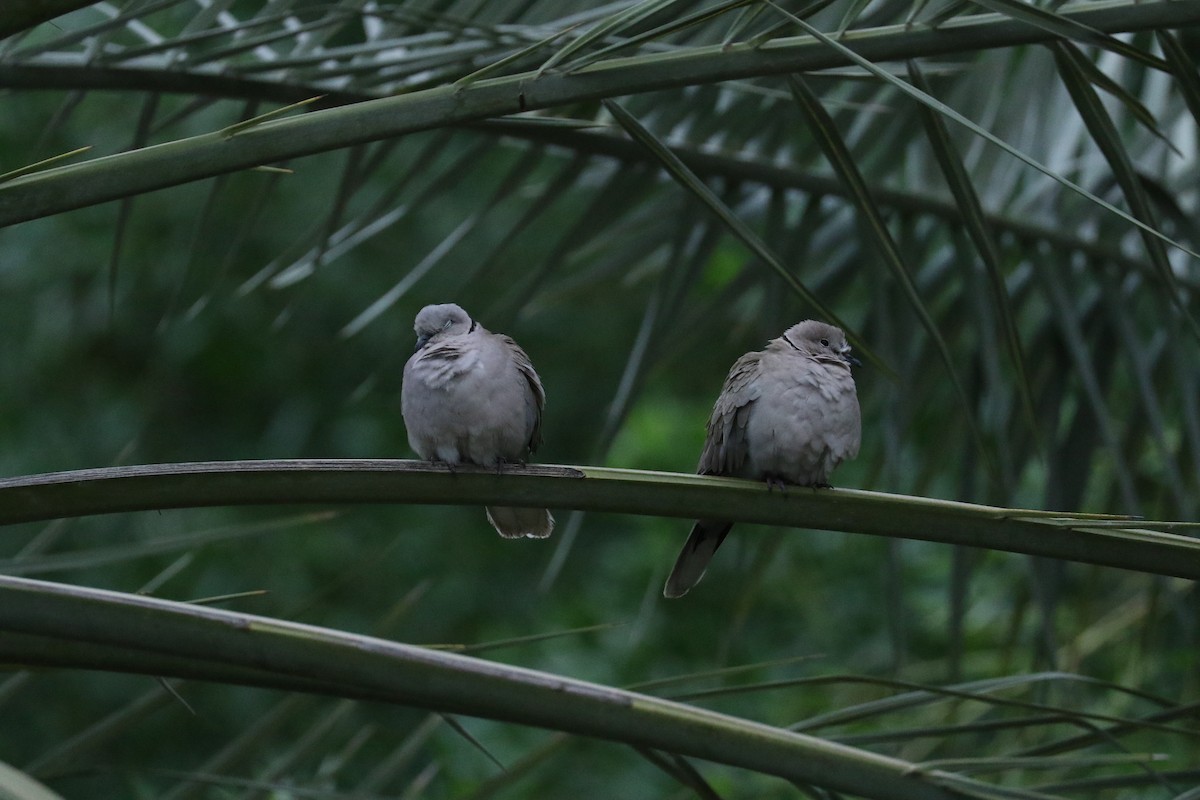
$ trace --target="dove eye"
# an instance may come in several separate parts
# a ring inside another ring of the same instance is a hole
[[[823,346],[828,347],[830,343],[828,339],[819,339],[820,344]]]

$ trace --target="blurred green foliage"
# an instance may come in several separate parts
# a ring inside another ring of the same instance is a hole
[[[0,473],[7,476],[117,464],[229,459],[411,457],[397,401],[416,309],[453,300],[527,349],[546,384],[545,446],[535,460],[688,472],[695,467],[710,406],[731,363],[808,312],[654,166],[468,129],[447,128],[288,162],[289,173],[247,171],[0,229]],[[471,645],[598,625],[613,627],[487,651],[484,657],[623,687],[732,665],[761,664],[733,678],[703,678],[679,690],[800,677],[855,675],[932,684],[1061,670],[1145,689],[1174,703],[1197,700],[1200,595],[1186,582],[921,543],[739,524],[702,585],[681,602],[663,601],[660,587],[688,525],[678,520],[563,512],[550,542],[499,540],[476,507],[351,507],[170,510],[7,527],[0,545],[0,572],[188,600],[264,590],[228,603],[240,610],[419,643]],[[838,485],[1027,506],[1185,517],[1196,510],[1197,466],[1187,407],[1196,369],[1174,381],[1166,356],[1140,384],[1113,305],[1127,304],[1145,352],[1164,353],[1161,296],[1141,275],[1011,234],[1004,251],[1048,454],[1038,455],[979,305],[983,278],[955,247],[955,224],[908,208],[891,215],[921,292],[956,354],[1006,481],[990,482],[936,355],[838,197],[746,187],[734,175],[712,183],[899,374],[858,373],[864,416],[863,454],[836,475]],[[273,781],[298,791],[198,784],[197,796],[350,796],[358,781],[399,752],[427,716],[422,712],[243,688],[181,682],[170,696],[153,678],[13,668],[0,681],[0,760],[23,767],[68,797],[161,797],[191,773]],[[97,156],[217,129],[267,109],[264,103],[176,94],[51,88],[0,95],[0,172],[85,144]],[[555,735],[481,720],[458,720],[483,749],[440,722],[372,796],[468,797],[515,764]],[[514,772],[508,796],[635,796],[668,794],[678,784],[628,748],[573,739],[526,776]],[[862,103],[900,100],[855,87],[828,92],[870,175],[895,186],[893,170],[913,178],[915,203],[935,180],[913,114],[863,112]],[[716,697],[711,706],[783,726],[894,691],[858,681],[834,681]],[[915,760],[964,753],[1001,755],[1082,731],[1062,720],[996,739],[988,730],[947,740],[911,735],[875,748]],[[1082,373],[1037,270],[1062,268],[1120,446],[1099,446]],[[682,135],[699,146],[715,136],[754,140],[766,155],[798,124],[763,93],[760,113],[708,114]],[[1094,684],[1049,682],[1020,687],[1026,700],[1133,717],[1154,705]],[[979,704],[961,703],[839,726],[841,735],[990,719]],[[705,765],[704,774],[721,797],[795,797],[797,790],[773,779]],[[1053,64],[1032,51],[1004,66],[1006,85],[978,103],[995,105]],[[1071,225],[1039,217],[1038,187],[1022,176],[1008,184],[1009,211],[1031,225]],[[340,224],[399,207],[404,210],[352,249],[337,244]],[[665,137],[682,93],[659,93],[630,102]],[[1187,744],[1146,733],[1122,743],[1131,750],[1164,748],[1189,769]],[[414,282],[410,272],[468,220],[464,237]],[[1161,393],[1165,448],[1157,450],[1144,408]],[[1119,255],[1125,234],[1108,221],[1092,224]],[[356,319],[391,292],[396,301],[359,329]],[[715,86],[690,90],[698,106],[720,105]],[[1117,486],[1126,470],[1140,497],[1133,509]],[[1001,57],[985,53],[974,62],[977,82]],[[364,40],[347,25],[325,47]],[[237,17],[257,13],[258,2],[226,3]],[[209,768],[205,761],[236,741],[231,759]],[[793,164],[817,158],[810,142],[800,142]],[[152,548],[169,537],[192,537],[167,553]],[[958,101],[979,84],[946,85]],[[995,155],[983,153],[973,164],[985,176]],[[1102,274],[1119,289],[1105,307]],[[1195,342],[1180,346],[1180,362],[1195,358]]]

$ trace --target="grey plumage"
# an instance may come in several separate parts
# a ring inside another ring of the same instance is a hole
[[[834,326],[809,319],[789,328],[783,335],[770,341],[764,350],[745,354],[735,362],[716,401],[708,423],[706,440],[697,473],[764,480],[770,485],[793,484],[812,487],[827,487],[829,475],[841,461],[857,456],[860,440],[860,412],[850,365],[853,360],[843,332]],[[710,561],[731,527],[728,521],[705,519],[696,522],[664,588],[665,597],[680,597],[700,580]]]
[[[527,450],[533,453],[541,442],[541,418],[546,399],[542,384],[527,354],[509,337],[486,330],[456,304],[427,305],[417,315],[413,326],[418,338],[416,349],[404,367],[401,408],[410,444],[421,458],[453,465],[470,464],[495,467],[522,461]],[[502,536],[544,538],[552,533],[554,521],[547,509],[488,507],[487,519]]]

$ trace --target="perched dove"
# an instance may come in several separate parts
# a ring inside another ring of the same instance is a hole
[[[534,451],[541,442],[541,420],[545,399],[543,387],[527,354],[510,337],[487,331],[456,304],[427,305],[415,316],[416,349],[405,365],[402,388],[402,411],[411,447],[424,459],[455,465],[467,463],[500,468],[505,463],[520,462],[526,450]],[[550,536],[555,522],[547,509],[487,507],[488,520],[502,536],[542,538]]]
[[[716,401],[707,426],[706,442],[698,467],[698,474],[740,477],[765,481],[772,486],[791,484],[813,487],[827,487],[830,473],[841,461],[856,456],[860,445],[860,412],[850,363],[860,363],[852,357],[842,329],[808,319],[789,328],[781,337],[771,340],[764,350],[747,353],[735,362]],[[704,519],[696,522],[664,587],[665,597],[681,597],[702,578],[707,566],[733,524],[727,521]]]

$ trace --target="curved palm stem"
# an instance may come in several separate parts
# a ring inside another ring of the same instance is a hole
[[[0,576],[0,630],[17,635],[0,647],[5,658],[27,658],[33,662],[197,678],[371,699],[448,713],[460,713],[542,727],[690,755],[880,800],[957,800],[992,796],[986,786],[955,775],[812,736],[660,698],[537,671],[336,630],[135,595]]]
[[[716,45],[605,60],[568,73],[532,72],[481,80],[466,86],[440,86],[400,95],[193,137],[24,176],[0,186],[0,227],[207,177],[352,145],[444,126],[626,94],[765,75],[811,71],[850,64],[848,57],[808,35],[753,44]],[[1054,33],[997,15],[979,15],[952,19],[939,28],[894,26],[848,32],[840,42],[868,61],[900,60],[1053,40]],[[1200,23],[1200,0],[1179,0],[1168,3],[1090,3],[1062,9],[1063,16],[1105,32],[1130,31]]]
[[[447,466],[407,460],[276,460],[184,463],[100,468],[0,480],[0,524],[136,510],[233,505],[338,503],[499,504],[683,517],[701,517],[918,539],[1030,554],[1188,578],[1200,578],[1200,539],[1172,532],[1190,530],[1189,523],[1153,522],[1120,517],[1013,509],[858,490],[793,488],[776,492],[761,484],[740,479],[607,468],[539,465],[505,468],[503,474],[486,468]]]

